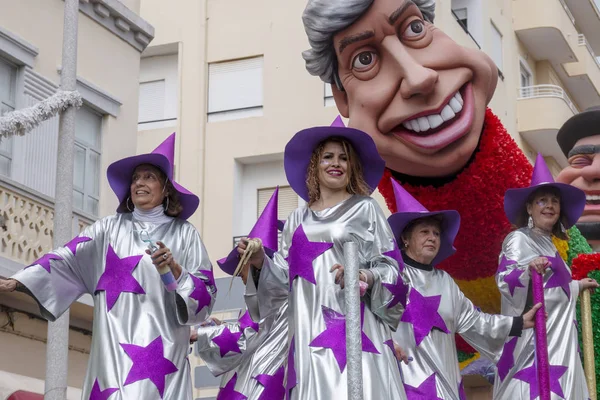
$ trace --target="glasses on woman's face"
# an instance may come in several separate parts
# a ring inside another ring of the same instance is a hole
[[[551,205],[560,205],[560,200],[559,198],[555,196],[550,196],[552,197],[543,197],[535,201],[535,202],[540,208],[544,208]]]

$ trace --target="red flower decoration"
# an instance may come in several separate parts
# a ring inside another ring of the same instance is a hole
[[[449,273],[453,278],[462,281],[473,281],[494,276],[498,263],[498,258],[503,240],[512,228],[504,213],[504,195],[507,189],[529,186],[532,172],[531,164],[495,115],[487,108],[483,131],[478,148],[472,161],[450,182],[440,187],[411,185],[400,182],[406,190],[410,193],[430,211],[441,210],[457,210],[461,217],[461,227],[454,244],[458,252],[437,266]],[[500,311],[499,293],[493,279],[489,279],[475,291],[465,292],[474,304],[482,306],[483,312],[496,313]],[[391,212],[396,212],[396,205],[391,183],[392,173],[387,168],[378,187]],[[459,348],[474,352],[468,345],[460,340]],[[496,306],[484,306],[492,304]]]
[[[574,280],[580,280],[587,277],[589,273],[596,270],[600,270],[600,252],[595,254],[581,254],[573,259],[571,267],[572,271],[572,276]]]

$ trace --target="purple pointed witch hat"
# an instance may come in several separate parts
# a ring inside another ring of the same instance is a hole
[[[438,253],[431,264],[436,265],[453,254],[456,250],[453,245],[460,226],[460,216],[458,212],[454,210],[447,210],[430,212],[422,205],[397,182],[393,178],[391,179],[394,192],[398,211],[390,216],[388,219],[389,224],[398,243],[402,243],[401,235],[406,227],[414,220],[427,217],[439,215],[442,217],[441,228],[440,248]]]
[[[551,173],[548,168],[542,155],[538,153],[532,175],[530,186],[525,188],[508,189],[505,194],[504,201],[504,207],[505,213],[509,221],[515,225],[519,223],[519,218],[523,213],[529,196],[538,189],[544,187],[553,187],[559,190],[560,193],[561,213],[564,217],[562,221],[567,229],[573,226],[581,216],[584,210],[586,201],[585,194],[582,190],[568,184],[559,183],[555,182]]]
[[[171,182],[178,194],[181,205],[183,209],[177,217],[185,220],[189,218],[195,211],[198,207],[200,198],[173,180],[173,169],[175,136],[175,132],[168,137],[155,149],[151,153],[143,154],[125,158],[112,163],[107,170],[107,177],[110,185],[117,197],[119,201],[118,213],[128,212],[127,205],[127,200],[130,195],[131,180],[136,167],[143,164],[150,164],[160,169]]]
[[[358,156],[363,169],[363,178],[372,191],[376,188],[384,172],[385,163],[380,157],[374,142],[370,136],[364,132],[356,129],[345,127],[339,115],[333,122],[331,126],[322,126],[305,129],[295,134],[285,147],[284,158],[284,167],[287,179],[290,185],[299,196],[308,202],[309,198],[308,188],[306,184],[307,172],[313,152],[319,144],[329,138],[336,137],[343,138],[349,142]]]
[[[258,238],[262,240],[264,250],[268,257],[272,257],[274,252],[278,250],[278,228],[281,224],[277,217],[278,215],[278,197],[279,187],[277,187],[263,211],[248,236],[250,238]],[[224,258],[216,261],[220,268],[229,275],[233,275],[239,262],[239,254],[236,247]]]

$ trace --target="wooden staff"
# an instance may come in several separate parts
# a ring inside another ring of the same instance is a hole
[[[595,375],[595,361],[593,339],[593,335],[591,309],[591,303],[590,290],[584,290],[581,294],[581,309],[582,331],[582,336],[584,359],[584,369],[590,397],[590,400],[597,400],[596,382]]]

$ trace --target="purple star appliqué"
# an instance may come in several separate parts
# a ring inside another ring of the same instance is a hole
[[[384,256],[387,256],[397,261],[399,270],[401,273],[404,269],[404,263],[399,248],[395,239],[393,241],[393,249],[387,252],[383,253]]]
[[[143,380],[148,379],[155,385],[162,399],[164,393],[166,376],[178,371],[178,368],[168,359],[164,357],[164,349],[161,335],[145,347],[131,344],[120,344],[123,349],[132,360],[133,364],[127,376],[124,386]]]
[[[533,400],[540,396],[539,386],[537,382],[537,373],[535,364],[519,371],[514,375],[514,379],[517,379],[527,383],[530,385],[530,400]],[[567,370],[567,366],[553,365],[549,365],[550,385],[550,391],[556,394],[562,398],[565,398],[559,380]]]
[[[30,265],[26,267],[25,268],[25,269],[38,265],[45,269],[48,273],[51,273],[51,268],[50,261],[53,260],[63,260],[63,258],[55,254],[49,253],[48,253],[43,256]]]
[[[568,299],[570,299],[571,294],[570,285],[571,280],[572,282],[572,277],[567,268],[564,262],[558,253],[553,257],[547,257],[551,264],[551,268],[553,272],[552,276],[548,280],[545,286],[545,289],[560,287],[562,288]]]
[[[198,304],[195,312],[196,316],[204,307],[208,307],[210,304],[212,299],[210,293],[209,293],[205,283],[201,279],[197,277],[192,274],[189,275],[194,285],[194,289],[190,295],[191,298],[197,301]]]
[[[506,272],[509,265],[513,265],[516,264],[516,261],[511,260],[507,259],[505,255],[503,255],[499,263],[499,265],[496,273],[498,274],[499,273]]]
[[[199,272],[206,276],[206,277],[208,280],[208,285],[213,286],[215,289],[216,291],[216,285],[214,277],[214,274],[212,270],[199,270]]]
[[[259,328],[259,324],[257,322],[253,321],[250,315],[248,310],[246,310],[244,314],[238,319],[238,323],[240,324],[240,330],[242,331],[246,329],[246,328],[250,328],[254,330],[256,332],[258,332]]]
[[[412,324],[417,347],[422,341],[431,331],[435,327],[446,333],[450,333],[445,323],[438,310],[441,299],[441,295],[425,297],[414,288],[410,291],[409,302],[402,316],[401,321]]]
[[[504,281],[507,283],[511,296],[514,296],[514,292],[517,287],[525,288],[523,287],[525,286],[521,283],[520,278],[523,272],[522,270],[518,269],[513,269],[509,274],[505,276]]]
[[[466,394],[464,388],[463,379],[461,379],[461,381],[459,385],[459,400],[467,400]]]
[[[216,400],[245,400],[248,398],[235,390],[235,386],[237,381],[237,373],[235,373],[231,379],[227,383],[224,387],[220,389]]]
[[[505,343],[501,356],[497,364],[498,375],[501,381],[505,379],[508,374],[509,370],[514,366],[514,350],[515,350],[518,338],[515,337]]]
[[[295,344],[295,337],[292,337],[288,352],[287,367],[287,376],[285,388],[286,390],[286,400],[290,400],[290,392],[297,384],[297,379],[294,360]]]
[[[261,383],[264,388],[258,400],[264,400],[283,399],[285,393],[285,389],[283,385],[284,377],[284,367],[283,365],[272,375],[262,374],[255,377],[256,380]]]
[[[407,295],[409,287],[404,282],[400,274],[398,274],[397,279],[395,284],[382,283],[382,285],[392,293],[393,297],[387,308],[391,308],[400,303],[406,308],[407,299]]]
[[[384,342],[384,344],[388,346],[392,352],[395,358],[396,353],[395,352],[395,351],[393,339],[390,339]]]
[[[228,327],[225,327],[221,334],[211,340],[219,347],[220,351],[220,356],[223,357],[229,352],[242,353],[237,342],[242,335],[242,332],[232,333]]]
[[[90,394],[89,400],[107,400],[113,393],[118,391],[120,389],[116,388],[108,388],[103,391],[101,391],[99,384],[98,379],[96,379],[92,388],[92,390]]]
[[[72,253],[74,255],[76,255],[76,251],[78,244],[85,242],[87,242],[93,240],[89,237],[81,236],[80,238],[79,236],[74,238],[63,247],[65,247],[69,249]]]
[[[122,259],[118,257],[111,245],[109,243],[106,256],[105,270],[98,281],[95,292],[102,291],[106,291],[107,313],[111,310],[121,293],[126,292],[140,294],[145,294],[144,290],[136,279],[132,275],[133,271],[137,266],[143,255],[126,257]]]
[[[332,247],[333,243],[319,242],[313,242],[309,241],[305,233],[302,225],[300,225],[293,234],[292,242],[287,259],[289,266],[290,291],[291,289],[293,280],[297,277],[301,277],[310,282],[316,285],[313,267],[313,261],[319,256]]]
[[[404,386],[407,397],[408,400],[444,400],[437,396],[436,383],[436,374],[434,373],[424,380],[418,387],[414,387],[406,384]]]
[[[328,348],[332,350],[341,372],[344,371],[346,363],[346,323],[345,316],[325,306],[322,306],[322,311],[324,318],[326,329],[311,342],[308,346],[317,347]],[[362,351],[365,352],[380,354],[375,347],[373,343],[362,330],[364,319],[364,303],[361,303],[361,327]]]

